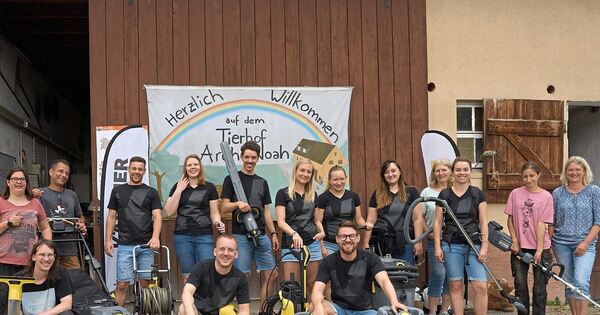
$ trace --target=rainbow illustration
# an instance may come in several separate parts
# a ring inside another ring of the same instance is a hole
[[[255,110],[272,113],[296,122],[312,135],[315,140],[331,144],[329,139],[315,123],[304,116],[294,111],[289,108],[276,103],[253,99],[241,99],[233,101],[222,103],[214,106],[195,115],[173,130],[164,138],[156,148],[155,152],[167,149],[181,137],[193,129],[198,125],[215,118],[241,109],[246,110]]]

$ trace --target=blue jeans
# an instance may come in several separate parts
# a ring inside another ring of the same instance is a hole
[[[310,257],[309,261],[317,261],[322,260],[323,257],[322,254],[319,241],[315,241],[308,245],[308,249],[310,253]],[[282,257],[282,262],[296,262],[298,261],[295,256],[291,254],[285,255],[288,253],[290,253],[291,249],[287,248],[283,248],[281,253]]]
[[[332,305],[335,310],[337,315],[376,315],[377,311],[373,309],[360,311],[354,310],[350,310],[344,309],[339,306],[335,303],[331,302]]]
[[[211,234],[198,235],[194,235],[174,234],[174,246],[181,272],[188,275],[196,264],[204,260],[213,259],[214,240]]]
[[[339,249],[339,245],[337,243],[333,243],[328,241],[322,241],[324,242],[324,246],[327,250],[327,254],[330,255],[336,251],[340,250]]]
[[[583,256],[575,256],[574,252],[578,244],[574,244],[566,245],[553,242],[553,245],[557,261],[564,266],[564,270],[563,279],[583,291],[583,293],[589,296],[590,278],[595,259],[596,250],[595,243],[590,244]],[[565,298],[574,298],[580,300],[586,300],[570,289],[565,288]]]
[[[446,276],[446,271],[443,263],[438,260],[435,256],[435,246],[433,240],[428,240],[427,254],[429,269],[428,294],[430,297],[434,297],[438,298],[449,293],[448,280]]]
[[[271,241],[265,234],[259,235],[259,247],[255,249],[253,242],[244,234],[233,234],[233,237],[236,239],[238,247],[238,258],[234,261],[234,265],[244,273],[249,273],[251,269],[251,260],[254,260],[254,262],[258,271],[271,270],[275,267],[275,260],[273,255]]]
[[[117,275],[116,280],[119,282],[127,282],[131,283],[134,279],[133,250],[137,245],[126,245],[120,244],[117,248]],[[136,251],[136,258],[137,270],[150,270],[154,261],[154,250],[147,248],[138,248]],[[151,279],[150,272],[145,272],[138,275],[139,278],[148,280]]]
[[[465,268],[467,273],[469,281],[481,281],[488,282],[487,274],[485,269],[481,262],[478,261],[475,252],[470,248],[468,244],[463,244],[455,243],[449,244],[443,241],[442,244],[442,248],[444,255],[444,266],[446,270],[446,274],[448,281],[462,281],[464,278],[464,274]],[[480,244],[475,246],[479,251]]]

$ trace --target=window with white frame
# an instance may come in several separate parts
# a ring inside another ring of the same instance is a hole
[[[482,168],[481,157],[483,150],[483,105],[482,101],[457,101],[457,143],[461,156],[469,158],[472,162],[472,168]]]

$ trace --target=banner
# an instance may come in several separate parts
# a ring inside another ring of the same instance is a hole
[[[422,151],[425,170],[425,177],[428,181],[432,166],[432,162],[439,159],[444,158],[448,159],[452,162],[457,156],[460,156],[459,150],[456,144],[452,139],[452,138],[445,133],[437,130],[427,130],[421,138],[421,149]]]
[[[318,190],[325,190],[329,168],[339,164],[348,171],[348,123],[352,87],[317,88],[313,87],[220,87],[213,86],[195,87],[173,86],[145,86],[147,92],[150,136],[150,153],[151,185],[159,190],[163,201],[167,200],[169,191],[181,176],[184,157],[193,153],[198,154],[205,169],[207,180],[215,184],[219,190],[227,173],[219,146],[221,142],[229,142],[235,160],[240,162],[240,148],[247,140],[253,140],[261,146],[260,159],[255,172],[268,180],[273,202],[277,190],[288,185],[293,162],[302,157],[310,159],[313,163]]]
[[[102,248],[104,248],[105,236],[106,231],[105,224],[108,214],[108,205],[113,187],[127,183],[128,179],[128,163],[130,158],[134,156],[139,156],[145,158],[148,162],[148,132],[143,126],[137,126],[128,126],[117,132],[107,144],[105,154],[102,160],[101,187],[100,200],[101,210],[103,214],[102,219]],[[110,292],[116,290],[116,250],[112,257],[104,254],[104,266],[106,283]],[[115,244],[118,237],[118,230],[115,228],[112,239]],[[148,184],[148,166],[146,173],[143,179],[144,184]],[[100,141],[97,132],[97,142]]]

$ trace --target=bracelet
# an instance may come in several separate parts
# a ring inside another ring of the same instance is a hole
[[[297,235],[297,231],[294,231],[290,236],[293,237],[296,233]]]

